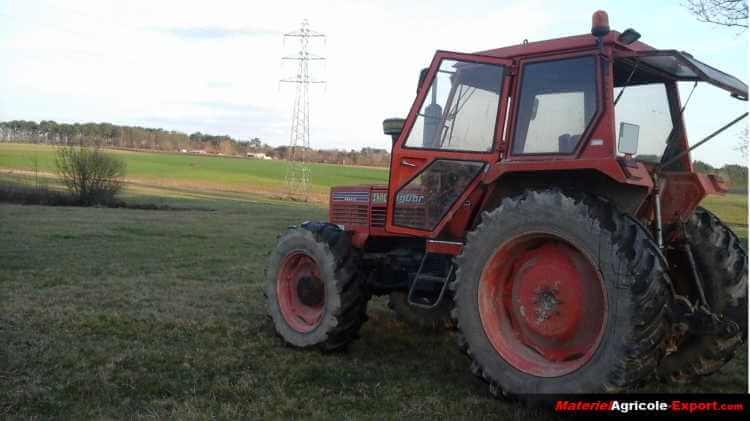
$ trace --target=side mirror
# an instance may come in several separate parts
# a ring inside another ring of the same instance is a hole
[[[423,68],[420,72],[418,84],[416,92],[418,96],[419,92],[419,91],[425,80],[427,76],[429,69],[430,68]]]
[[[631,156],[637,153],[639,137],[639,132],[640,126],[636,124],[621,122],[619,130],[618,147],[618,152]]]

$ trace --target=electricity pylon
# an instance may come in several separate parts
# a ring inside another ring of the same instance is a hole
[[[308,21],[304,19],[299,30],[284,34],[284,40],[288,37],[297,38],[299,42],[299,50],[296,55],[284,57],[281,60],[294,60],[298,62],[296,76],[279,80],[283,83],[296,83],[296,89],[292,114],[286,181],[290,197],[307,201],[310,190],[310,172],[306,162],[306,154],[310,147],[310,113],[309,84],[326,82],[312,79],[310,72],[310,62],[316,60],[325,60],[325,58],[308,52],[309,45],[311,38],[324,38],[326,35],[310,30]]]

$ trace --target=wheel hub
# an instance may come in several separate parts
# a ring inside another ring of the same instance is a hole
[[[526,253],[518,262],[513,281],[513,292],[507,305],[512,309],[516,316],[518,330],[524,343],[541,353],[549,359],[555,360],[562,357],[549,350],[556,345],[554,344],[570,337],[580,322],[581,312],[580,292],[583,288],[574,264],[566,254],[567,250],[556,245],[547,245]]]
[[[556,288],[544,287],[542,288],[538,288],[534,291],[536,295],[534,299],[535,308],[536,322],[539,324],[543,323],[555,314],[559,316],[558,306],[562,303],[557,297],[557,293],[560,291]]]
[[[297,287],[297,294],[302,304],[309,306],[315,306],[319,305],[323,302],[324,294],[323,283],[319,278],[312,276],[305,276],[300,278]]]

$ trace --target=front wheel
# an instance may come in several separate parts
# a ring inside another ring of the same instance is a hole
[[[266,276],[265,293],[268,311],[277,333],[290,345],[301,348],[316,347],[324,351],[332,351],[342,349],[357,337],[358,330],[367,319],[366,310],[369,295],[356,275],[356,258],[353,253],[348,234],[331,224],[309,224],[303,227],[291,229],[281,236],[269,260]]]
[[[496,210],[483,214],[481,224],[470,234],[458,262],[457,276],[453,285],[455,308],[453,313],[458,325],[460,346],[471,360],[472,372],[487,382],[493,394],[580,393],[612,392],[632,388],[654,370],[664,354],[666,336],[670,329],[668,310],[672,298],[668,276],[658,247],[636,221],[618,212],[606,203],[592,197],[567,195],[558,190],[528,191],[504,200]]]

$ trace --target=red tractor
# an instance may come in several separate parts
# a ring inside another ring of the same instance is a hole
[[[630,390],[654,373],[663,379],[683,382],[714,373],[733,357],[745,339],[747,328],[747,257],[739,238],[711,212],[698,206],[707,195],[726,193],[726,185],[718,176],[695,173],[682,115],[685,108],[678,91],[679,81],[706,82],[747,101],[747,84],[676,50],[659,50],[639,41],[637,31],[610,32],[606,12],[595,12],[591,34],[534,42],[470,54],[438,51],[429,67],[421,72],[416,98],[406,119],[386,119],[383,130],[393,138],[389,185],[337,187],[330,192],[329,222],[306,222],[283,233],[270,257],[265,288],[270,316],[279,335],[293,347],[340,350],[357,337],[371,295],[390,294],[391,304],[404,315],[431,325],[450,317],[475,375],[486,381],[492,394],[608,392]]]

